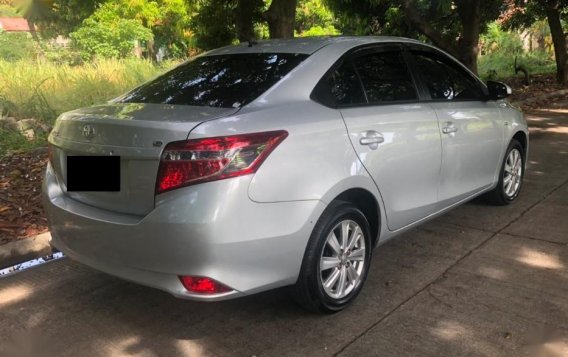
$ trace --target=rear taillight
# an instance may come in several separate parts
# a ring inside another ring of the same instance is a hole
[[[169,143],[166,147],[161,157],[156,186],[156,195],[174,189],[194,184],[234,177],[254,173],[274,148],[287,137],[288,133],[284,130],[267,132],[189,140]]]

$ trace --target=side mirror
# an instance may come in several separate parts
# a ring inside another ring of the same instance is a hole
[[[487,81],[487,86],[490,100],[497,100],[506,98],[512,94],[512,88],[506,84],[502,82],[494,81]]]

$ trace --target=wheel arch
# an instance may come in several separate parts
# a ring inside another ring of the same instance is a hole
[[[513,135],[512,139],[518,140],[523,149],[523,154],[525,154],[526,155],[528,147],[528,138],[527,134],[523,131],[518,131]]]
[[[332,201],[345,201],[353,204],[362,211],[369,223],[372,237],[374,237],[373,242],[373,247],[375,247],[379,241],[381,224],[381,211],[379,203],[375,196],[368,190],[361,188],[351,188],[336,196]]]

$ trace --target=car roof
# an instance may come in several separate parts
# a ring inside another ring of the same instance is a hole
[[[360,45],[375,43],[388,42],[422,43],[419,41],[402,37],[380,36],[319,36],[317,37],[305,37],[290,39],[277,39],[252,41],[252,43],[244,42],[237,45],[226,46],[221,48],[210,51],[205,55],[217,55],[247,53],[291,53],[312,54],[323,47],[335,44],[353,43],[353,47]]]

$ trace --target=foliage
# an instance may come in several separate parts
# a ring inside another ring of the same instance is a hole
[[[20,15],[17,10],[16,8],[11,5],[7,4],[0,4],[0,17],[20,17]]]
[[[104,4],[108,0],[52,0],[52,5],[50,11],[50,16],[46,18],[42,18],[37,21],[41,28],[42,34],[44,37],[51,38],[60,35],[66,36],[75,31],[82,25],[84,20],[91,16],[100,5]]]
[[[481,36],[480,40],[482,48],[482,53],[491,53],[498,52],[507,53],[510,55],[517,55],[523,52],[523,48],[521,39],[518,33],[510,31],[504,31],[497,22],[489,24],[487,31],[483,34]]]
[[[177,56],[183,56],[189,40],[187,29],[190,18],[190,5],[184,0],[114,0],[113,2],[118,4],[119,15],[124,18],[137,20],[146,28],[152,30],[154,40],[157,47],[165,46],[173,54]]]
[[[21,16],[29,20],[36,22],[42,20],[46,20],[52,18],[53,15],[52,10],[53,4],[53,0],[19,0],[16,4],[17,9]]]
[[[333,26],[322,27],[318,25],[316,25],[301,33],[296,35],[301,37],[316,36],[317,36],[339,35],[341,33]]]
[[[325,5],[322,0],[300,0],[296,9],[295,28],[295,33],[299,36],[310,36],[333,35],[339,34],[339,31],[335,27],[336,21],[332,13]]]
[[[517,0],[505,0],[504,4],[506,8],[500,16],[500,21],[505,29],[509,29],[530,28],[535,22],[546,18],[546,7],[556,2],[564,16],[568,14],[568,0],[533,0],[529,1]]]
[[[194,13],[190,21],[190,25],[195,37],[195,45],[199,48],[207,50],[230,44],[237,39],[233,16],[236,4],[232,1],[218,0],[195,0]]]
[[[151,31],[145,27],[137,20],[123,18],[119,14],[119,5],[108,3],[99,8],[95,13],[84,21],[82,26],[76,31],[70,34],[75,44],[82,52],[84,58],[100,57],[103,58],[123,58],[132,55],[136,41],[146,41],[154,39]]]
[[[15,61],[25,59],[34,59],[36,53],[35,46],[29,33],[10,33],[0,30],[0,60]]]
[[[47,123],[51,123],[60,113],[74,109],[104,102],[123,93],[173,66],[175,62],[164,62],[158,67],[147,60],[132,59],[119,60],[98,60],[79,66],[62,65],[24,61],[14,62],[0,61],[0,107],[5,108],[6,114],[19,118],[35,118],[40,119]]]
[[[517,57],[517,63],[524,66],[528,71],[530,75],[554,73],[555,69],[555,65],[554,61],[549,54],[543,51],[535,51],[514,56],[504,51],[496,51],[479,57],[478,63],[480,76],[485,79],[503,79],[515,76],[514,65],[515,57]]]

